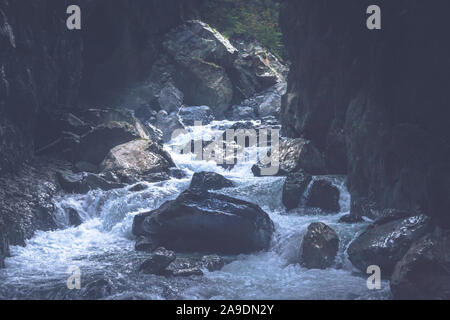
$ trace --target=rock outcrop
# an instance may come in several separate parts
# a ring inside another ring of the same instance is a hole
[[[325,269],[332,266],[336,258],[339,247],[339,238],[335,231],[324,223],[314,223],[309,226],[302,243],[301,256],[301,265],[310,269]]]
[[[210,193],[206,191],[195,189],[189,189],[181,194],[176,200],[166,202],[158,209],[151,212],[139,214],[134,219],[132,231],[134,235],[150,237],[158,246],[163,246],[169,249],[184,252],[201,252],[223,254],[249,253],[268,249],[274,229],[273,223],[267,214],[256,205],[223,195]]]
[[[390,285],[394,299],[409,300],[446,300],[450,299],[450,235],[448,231],[436,230],[436,231],[422,238],[413,244],[406,254],[397,264],[392,275]]]
[[[430,219],[423,215],[416,216],[399,219],[379,224],[375,223],[353,241],[348,248],[348,255],[351,263],[363,272],[366,272],[368,266],[374,265],[379,266],[382,273],[382,277],[389,278],[394,270],[395,266],[404,256],[414,242],[418,240],[431,231],[431,226]]]
[[[445,41],[447,20],[446,13],[450,8],[450,2],[437,1],[431,5],[419,0],[379,1],[375,3],[382,8],[382,31],[368,30],[365,25],[365,13],[371,1],[295,0],[283,1],[280,19],[286,47],[292,62],[287,91],[282,104],[282,121],[289,136],[309,139],[324,153],[328,171],[332,174],[348,173],[348,184],[352,199],[352,212],[361,216],[375,214],[386,208],[397,208],[412,212],[418,210],[438,219],[440,225],[450,226],[450,217],[448,213],[450,188],[450,128],[448,124],[448,104],[450,93],[447,87],[450,80],[450,45]]]

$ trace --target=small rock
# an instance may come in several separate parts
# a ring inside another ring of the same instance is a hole
[[[143,262],[138,270],[147,274],[163,274],[165,270],[176,258],[175,253],[172,251],[167,250],[163,248],[158,248],[152,255],[152,256]]]
[[[342,216],[339,221],[339,223],[347,223],[349,224],[360,223],[364,221],[361,217],[355,214],[349,214]]]
[[[201,172],[194,174],[191,183],[190,188],[197,188],[207,190],[217,190],[225,188],[233,187],[234,186],[233,182],[227,179],[219,174],[212,172]]]
[[[214,116],[211,110],[208,106],[195,106],[193,107],[183,107],[180,109],[179,116],[181,120],[185,126],[194,126],[195,122],[200,122],[204,125],[210,124],[214,120]]]
[[[152,241],[149,237],[146,237],[142,236],[137,238],[135,245],[135,250],[138,251],[149,252],[153,252],[158,246],[154,243],[156,242]]]
[[[128,190],[131,192],[138,192],[148,189],[148,186],[142,183],[139,183],[135,185]]]
[[[86,299],[98,300],[109,296],[113,293],[113,285],[110,280],[104,279],[100,279],[91,282],[86,285],[85,286],[82,290],[81,296]]]
[[[211,255],[207,256],[203,256],[201,260],[201,266],[205,268],[212,272],[221,270],[224,267],[225,263],[224,261],[220,256],[216,255]]]
[[[326,212],[331,213],[338,213],[340,210],[339,198],[340,198],[340,190],[329,181],[325,179],[318,178],[313,181],[311,186],[306,196],[306,206],[315,208],[319,208]]]
[[[297,209],[299,205],[303,194],[311,181],[312,177],[304,172],[303,169],[299,171],[288,175],[283,187],[282,200],[287,210]]]
[[[335,231],[324,223],[313,223],[308,227],[308,231],[303,240],[302,246],[301,263],[304,267],[311,269],[325,269],[331,267],[336,257],[339,247],[339,238]]]
[[[83,222],[79,214],[75,209],[71,208],[69,208],[68,211],[68,215],[69,225],[75,227],[77,227],[83,223]]]
[[[173,276],[178,277],[183,277],[196,276],[200,276],[204,275],[201,269],[196,267],[192,268],[175,270],[172,274]]]

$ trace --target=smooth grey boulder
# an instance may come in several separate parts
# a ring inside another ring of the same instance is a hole
[[[331,267],[333,264],[337,255],[339,247],[339,237],[335,231],[324,223],[314,223],[309,226],[302,243],[301,258],[301,265],[309,269],[325,269]]]
[[[143,139],[139,139],[118,146],[112,149],[101,164],[100,168],[103,174],[110,172],[117,176],[122,183],[134,183],[145,180],[152,182],[156,180],[155,174],[165,174],[161,177],[163,181],[169,178],[168,174],[170,168],[175,167],[175,165],[169,154],[158,144],[150,140]]]
[[[178,252],[195,252],[225,254],[231,254],[250,253],[269,249],[274,229],[273,223],[267,214],[258,205],[219,194],[214,194],[200,189],[188,189],[175,200],[169,201],[156,210],[135,216],[132,231],[134,235],[149,237],[159,245]]]

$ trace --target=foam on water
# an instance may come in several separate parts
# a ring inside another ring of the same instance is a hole
[[[77,292],[69,291],[66,286],[68,266],[78,266],[82,273],[82,284],[100,277],[107,278],[114,284],[115,292],[109,299],[127,299],[131,298],[148,299],[381,299],[389,297],[389,284],[384,282],[382,291],[369,291],[366,286],[366,278],[355,270],[346,257],[345,250],[352,239],[363,229],[366,224],[338,224],[339,218],[349,210],[350,200],[343,177],[329,177],[341,191],[341,212],[333,215],[301,215],[297,211],[286,213],[281,200],[284,177],[255,178],[251,172],[251,166],[256,162],[255,157],[246,163],[236,165],[230,172],[218,166],[213,162],[195,161],[194,156],[175,154],[172,147],[201,139],[209,140],[223,129],[232,126],[232,121],[213,122],[209,126],[189,128],[189,134],[179,137],[166,146],[178,167],[186,171],[187,177],[158,183],[145,183],[148,188],[139,192],[129,192],[130,187],[106,192],[96,190],[84,195],[62,195],[54,199],[57,210],[57,222],[63,229],[51,232],[37,232],[33,238],[27,241],[27,247],[11,247],[12,257],[6,260],[7,269],[0,271],[0,298],[57,299],[79,299]],[[170,278],[142,275],[136,269],[147,254],[135,252],[131,227],[133,218],[136,214],[157,208],[166,201],[176,198],[178,194],[188,188],[192,174],[201,171],[214,171],[234,181],[236,186],[219,192],[258,204],[269,214],[275,225],[276,230],[270,252],[226,258],[231,262],[218,272],[206,273],[204,277],[182,278]],[[339,254],[333,267],[326,270],[306,270],[297,263],[301,241],[309,224],[318,221],[326,223],[337,231],[341,240]],[[68,227],[67,208],[76,209],[84,223],[78,227]],[[255,150],[249,150],[249,156],[255,155]]]

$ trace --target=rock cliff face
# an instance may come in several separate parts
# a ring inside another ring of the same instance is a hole
[[[82,10],[82,31],[69,31],[66,27],[66,10],[71,1],[48,0],[39,0],[31,2],[0,0],[0,174],[17,170],[21,163],[31,158],[35,150],[43,145],[41,134],[49,113],[59,109],[77,108],[81,104],[88,105],[94,103],[105,105],[114,103],[121,90],[135,82],[139,82],[151,67],[160,51],[162,36],[169,30],[178,25],[191,16],[197,0],[171,0],[167,1],[151,0],[140,0],[98,1],[86,0],[76,1]]]
[[[450,93],[447,86],[450,82],[450,44],[447,40],[449,2],[440,0],[430,3],[415,0],[377,1],[382,11],[382,30],[371,31],[366,28],[366,10],[372,1],[348,0],[341,1],[325,0],[285,0],[282,5],[281,22],[292,65],[288,85],[288,91],[283,100],[282,111],[282,120],[289,136],[310,138],[325,155],[329,173],[349,173],[349,187],[352,197],[352,213],[356,215],[377,216],[382,208],[392,208],[422,212],[437,219],[440,224],[450,226],[450,217],[448,213],[450,188],[450,128],[448,124]]]

